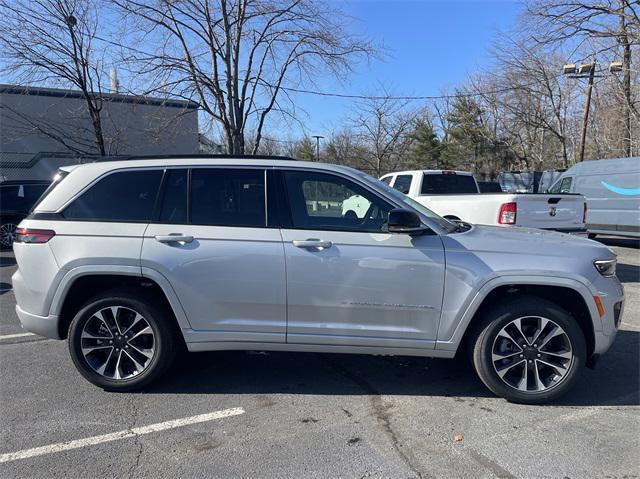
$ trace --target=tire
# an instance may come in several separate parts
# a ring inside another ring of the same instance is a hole
[[[15,231],[20,220],[21,219],[9,217],[5,218],[0,218],[0,249],[10,249],[12,245],[15,235]]]
[[[587,238],[592,240],[596,238],[597,236],[597,234],[593,233],[589,233]]]
[[[472,352],[473,365],[482,382],[495,394],[511,402],[529,404],[540,404],[552,401],[560,397],[572,387],[586,361],[586,344],[583,332],[573,317],[555,303],[534,296],[522,296],[495,307],[488,313],[473,337]],[[527,344],[521,347],[526,338]],[[518,332],[523,331],[524,337]],[[521,344],[514,344],[514,340]]]
[[[74,364],[83,377],[93,384],[106,390],[119,392],[140,390],[159,378],[172,363],[176,350],[176,327],[170,314],[155,305],[153,299],[143,295],[136,295],[117,289],[94,297],[87,302],[76,315],[70,325],[68,340],[70,354]]]

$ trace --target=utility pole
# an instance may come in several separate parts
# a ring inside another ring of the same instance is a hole
[[[584,155],[588,122],[593,85],[596,66],[595,61],[590,65],[590,67],[588,79],[588,83],[583,116],[583,122],[581,135],[580,152],[579,160],[581,163],[584,159]]]
[[[319,135],[314,135],[311,137],[316,139],[316,162],[318,162],[320,161],[319,152],[320,151],[319,149],[320,139],[324,139],[324,137]]]

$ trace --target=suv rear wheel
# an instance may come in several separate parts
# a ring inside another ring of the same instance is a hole
[[[556,399],[570,389],[586,359],[586,344],[582,330],[570,314],[554,303],[536,297],[520,297],[492,309],[479,329],[473,349],[473,364],[480,378],[492,392],[513,402],[532,404],[538,404]]]
[[[175,354],[175,346],[171,319],[163,310],[156,307],[151,300],[134,296],[130,293],[122,291],[113,291],[92,298],[76,315],[70,326],[69,335],[69,348],[73,362],[81,374],[92,383],[107,390],[120,391],[129,391],[141,389],[159,377],[169,366]]]

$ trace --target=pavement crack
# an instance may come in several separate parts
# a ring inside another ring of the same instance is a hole
[[[135,472],[139,466],[142,454],[143,454],[143,446],[140,440],[140,436],[135,430],[135,429],[139,414],[137,398],[135,394],[130,394],[130,404],[132,411],[131,415],[132,419],[130,424],[128,427],[129,432],[134,435],[134,450],[137,446],[137,450],[135,458],[133,462],[129,468],[127,475],[129,478],[133,478]]]
[[[390,404],[386,404],[382,399],[381,394],[373,385],[360,376],[352,372],[326,355],[319,355],[335,370],[354,383],[366,393],[369,399],[375,417],[385,434],[389,439],[395,451],[405,464],[415,475],[418,479],[422,479],[429,476],[418,470],[417,465],[414,464],[415,460],[410,453],[403,448],[398,436],[391,423]]]

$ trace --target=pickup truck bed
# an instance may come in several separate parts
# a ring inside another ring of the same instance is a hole
[[[401,191],[441,216],[450,219],[466,221],[470,223],[503,226],[517,226],[547,229],[576,233],[585,231],[584,219],[586,208],[585,198],[578,194],[490,193],[480,194],[476,181],[470,173],[435,170],[411,171],[395,173],[385,176],[382,180]],[[455,177],[455,181],[451,181],[452,189],[457,187],[465,192],[452,192],[444,194],[433,194],[435,183],[441,189],[446,189],[447,177],[451,178]],[[428,187],[423,185],[426,176],[429,183]],[[433,175],[440,175],[437,181],[433,181]],[[427,190],[431,194],[423,194]]]

